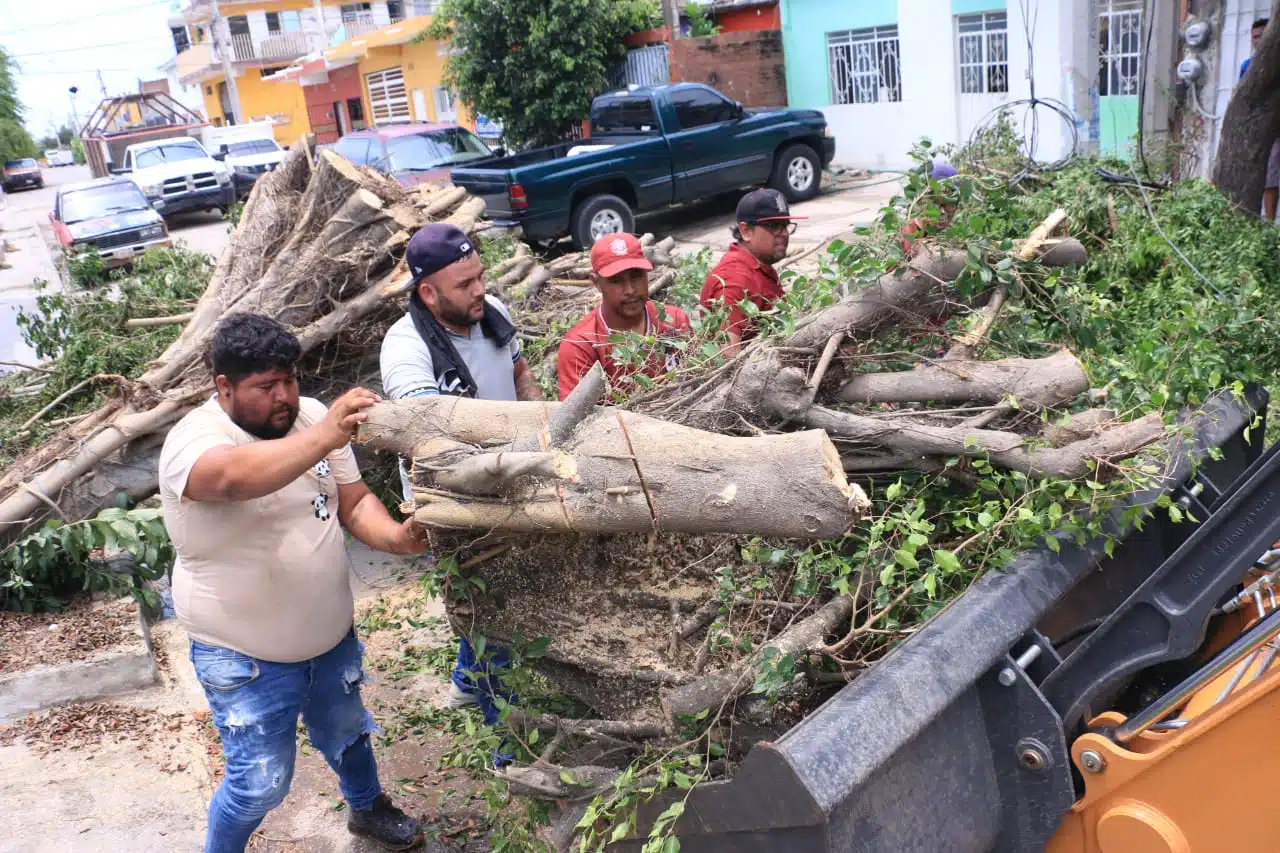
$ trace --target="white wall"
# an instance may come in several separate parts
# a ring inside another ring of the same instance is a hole
[[[874,169],[896,169],[911,165],[907,152],[923,136],[938,144],[961,144],[968,140],[961,138],[956,32],[951,0],[899,0],[898,20],[903,97],[900,103],[836,105],[821,108],[837,141],[836,163]],[[1078,91],[1087,92],[1095,65],[1087,60],[1088,0],[1033,0],[1028,5],[1035,10],[1034,59],[1037,98],[1059,100],[1078,115],[1087,114],[1088,103],[1080,110]],[[1010,0],[1008,5],[1009,101],[1029,97],[1028,52],[1020,2]],[[1035,157],[1050,162],[1064,155],[1071,145],[1071,128],[1054,113],[1042,107],[1037,110],[1038,125]],[[1029,126],[1026,107],[1010,111],[1015,127]],[[1082,142],[1087,141],[1087,123],[1076,121]]]
[[[257,52],[257,47],[270,36],[266,18],[266,13],[262,11],[248,11],[246,16],[251,38]]]

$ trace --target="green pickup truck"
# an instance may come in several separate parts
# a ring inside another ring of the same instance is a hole
[[[808,200],[818,192],[823,168],[831,162],[836,146],[821,112],[814,110],[748,110],[709,87],[696,83],[617,91],[596,98],[591,106],[591,138],[468,164],[452,171],[452,182],[485,199],[489,217],[500,224],[519,225],[529,242],[542,242],[570,235],[578,248],[588,247],[601,235],[634,230],[634,213],[651,211],[729,191],[768,185],[782,191],[790,201]]]

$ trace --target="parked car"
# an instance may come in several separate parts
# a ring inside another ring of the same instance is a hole
[[[286,150],[275,141],[272,123],[263,121],[240,125],[203,128],[203,146],[231,169],[237,197],[242,198],[248,195],[258,177],[273,169],[283,160]]]
[[[236,200],[231,169],[211,156],[197,139],[184,136],[136,143],[125,149],[124,166],[111,169],[112,174],[127,175],[142,191],[152,206],[165,218],[182,211],[215,209],[225,213]]]
[[[44,186],[43,174],[36,160],[32,158],[24,158],[5,162],[3,172],[3,188],[5,192],[12,192],[17,189],[34,187],[39,188]]]
[[[52,149],[44,152],[48,167],[53,168],[64,166],[69,166],[74,164],[74,157],[73,152],[67,149]]]
[[[578,247],[586,247],[604,234],[633,230],[635,212],[655,210],[729,191],[767,185],[779,189],[791,202],[812,198],[819,190],[822,171],[834,157],[835,141],[820,110],[748,110],[709,87],[697,84],[679,84],[614,92],[593,100],[590,138],[469,164],[453,170],[452,182],[485,199],[490,218],[505,225],[520,225],[528,241],[543,241],[570,235]]]
[[[408,187],[429,181],[448,181],[455,165],[493,158],[495,152],[470,130],[456,125],[442,124],[414,123],[351,132],[342,138],[332,147],[336,152],[357,165],[368,165],[395,178],[402,186]]]
[[[146,249],[171,246],[172,242],[163,218],[153,208],[137,185],[126,177],[107,177],[59,187],[50,217],[54,231],[65,252],[80,249],[97,252],[108,268],[126,265]]]

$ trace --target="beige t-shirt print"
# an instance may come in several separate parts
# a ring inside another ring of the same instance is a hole
[[[219,445],[242,446],[260,440],[236,426],[214,398],[187,415],[167,434],[160,461],[160,491],[165,522],[177,553],[173,577],[173,597],[178,618],[193,639],[235,650],[271,662],[298,662],[325,653],[340,642],[352,625],[354,608],[343,532],[338,520],[338,486],[361,479],[350,445],[332,453],[286,487],[258,499],[236,502],[195,502],[182,497],[191,468],[202,454]],[[303,397],[293,431],[304,429],[323,419],[328,409],[318,400]]]

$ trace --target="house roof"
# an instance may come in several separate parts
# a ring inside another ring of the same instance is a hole
[[[324,58],[328,62],[363,58],[372,49],[408,43],[432,22],[433,15],[419,15],[357,37],[348,39],[324,51]]]

